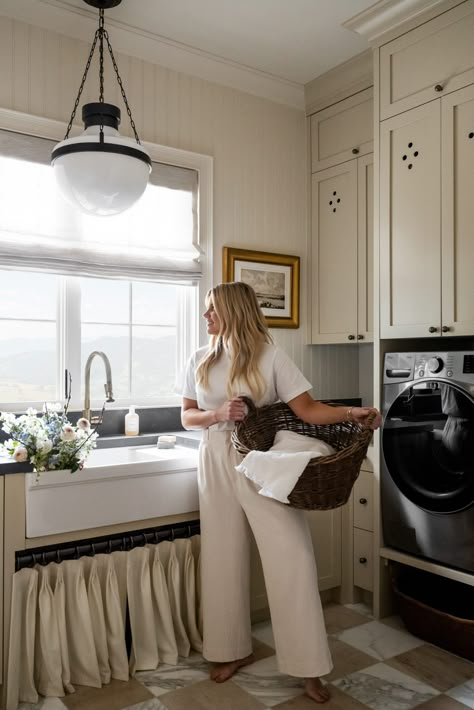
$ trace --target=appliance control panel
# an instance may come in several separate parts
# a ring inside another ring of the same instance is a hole
[[[394,384],[406,381],[430,378],[437,378],[458,381],[470,384],[474,387],[474,351],[467,351],[449,352],[444,351],[438,352],[396,353],[385,353],[383,380],[385,384]]]

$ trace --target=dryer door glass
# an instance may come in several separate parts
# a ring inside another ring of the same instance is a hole
[[[382,430],[382,448],[388,472],[404,495],[416,505],[431,512],[449,513],[465,509],[474,502],[474,401],[465,391],[445,382],[432,380],[419,382],[407,388],[398,396],[389,409]]]

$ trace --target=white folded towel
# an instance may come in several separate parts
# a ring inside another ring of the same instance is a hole
[[[289,503],[288,498],[298,479],[311,459],[320,456],[325,456],[335,453],[335,449],[324,441],[286,430],[279,430],[275,436],[273,446],[267,451],[250,451],[235,469],[240,472],[261,487],[259,494],[269,497],[284,503]]]

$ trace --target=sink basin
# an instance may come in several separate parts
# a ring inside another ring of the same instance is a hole
[[[196,461],[196,451],[188,447],[178,446],[168,449],[158,449],[156,445],[147,445],[143,446],[136,446],[96,449],[92,451],[86,463],[86,469],[107,466],[111,466],[127,464],[133,464],[139,462],[147,462],[166,461],[171,462],[189,459]]]
[[[197,465],[198,453],[196,449],[178,445],[171,449],[159,449],[154,445],[96,449],[92,451],[83,469],[72,474],[68,471],[57,471],[43,472],[38,481],[35,474],[25,474],[25,480],[27,537],[35,537],[78,530],[83,530],[132,521],[137,521],[198,510]]]

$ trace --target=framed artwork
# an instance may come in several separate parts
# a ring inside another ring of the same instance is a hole
[[[223,247],[223,282],[242,281],[253,287],[269,327],[294,328],[299,328],[299,275],[300,257],[228,247]]]

